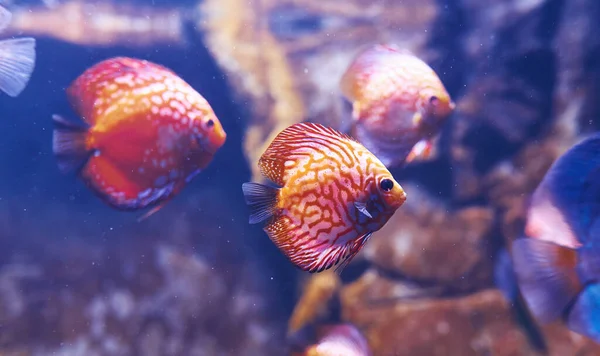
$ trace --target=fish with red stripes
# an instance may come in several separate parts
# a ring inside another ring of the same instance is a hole
[[[169,69],[148,61],[124,57],[116,57],[98,63],[87,70],[76,79],[67,90],[69,102],[86,124],[78,124],[55,114],[53,118],[57,127],[54,131],[53,150],[58,160],[59,168],[64,172],[77,171],[82,180],[106,203],[119,210],[135,210],[153,207],[142,218],[151,215],[177,194],[201,171],[206,168],[226,139],[226,134],[209,103],[186,82]]]
[[[344,73],[341,79],[340,88],[344,98],[352,104],[350,134],[371,151],[388,167],[399,166],[417,159],[427,159],[431,157],[435,141],[443,124],[453,111],[455,106],[439,77],[429,65],[410,52],[392,45],[378,44],[365,49],[356,56]]]
[[[406,201],[406,193],[379,159],[353,138],[328,127],[314,123],[299,123],[286,128],[276,136],[259,160],[258,165],[263,176],[274,183],[277,187],[251,182],[242,184],[243,192],[251,211],[249,222],[253,224],[267,220],[264,230],[273,242],[296,267],[312,273],[320,272],[335,266],[339,273],[360,250],[373,233],[382,228],[394,213]]]

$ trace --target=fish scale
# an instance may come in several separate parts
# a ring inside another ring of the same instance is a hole
[[[263,175],[281,188],[274,188],[256,183],[244,183],[243,188],[245,197],[252,210],[249,222],[254,223],[269,219],[264,229],[275,244],[294,265],[308,272],[319,272],[335,266],[338,273],[356,255],[374,231],[379,230],[389,219],[398,207],[404,203],[406,195],[401,187],[393,178],[385,166],[363,146],[351,137],[319,124],[311,123],[300,123],[289,127],[279,133],[261,157],[258,164]],[[380,186],[384,181],[391,186],[385,191]]]
[[[210,163],[214,154],[225,142],[226,134],[208,102],[188,84],[167,68],[147,61],[123,57],[115,57],[94,65],[77,78],[67,90],[68,98],[75,110],[88,125],[84,130],[63,119],[55,119],[59,127],[55,132],[54,150],[62,167],[73,169],[73,161],[84,161],[79,173],[84,182],[108,204],[120,210],[136,210],[152,206],[156,207],[149,214],[155,212],[167,201],[180,192],[187,183]]]

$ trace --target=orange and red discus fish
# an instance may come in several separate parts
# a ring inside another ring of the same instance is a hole
[[[352,103],[352,123],[350,133],[370,150],[387,166],[396,166],[410,162],[419,157],[425,159],[430,156],[434,140],[446,119],[453,111],[455,106],[437,74],[424,62],[408,51],[387,45],[375,45],[359,53],[343,75],[340,84],[343,96]]]
[[[322,271],[337,265],[336,271],[341,272],[343,268],[360,250],[372,233],[380,229],[406,200],[406,193],[380,160],[354,139],[322,125],[313,123],[300,123],[291,126],[279,133],[258,161],[261,173],[281,188],[275,188],[257,183],[244,183],[242,188],[247,202],[251,209],[250,224],[269,219],[264,229],[275,244],[291,262],[301,269],[313,273]]]
[[[67,90],[68,97],[77,114],[81,116],[87,125],[74,124],[55,114],[53,118],[58,127],[54,130],[53,150],[58,159],[59,167],[64,172],[78,170],[83,181],[109,205],[120,210],[135,210],[155,206],[145,217],[160,209],[167,201],[180,192],[189,181],[210,163],[215,153],[225,142],[226,134],[208,102],[188,84],[169,69],[147,61],[122,57],[117,57],[103,61],[91,67],[75,80]]]

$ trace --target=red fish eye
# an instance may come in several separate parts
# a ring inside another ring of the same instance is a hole
[[[389,179],[384,179],[380,182],[380,186],[382,190],[388,192],[392,190],[394,185],[393,181]]]
[[[435,104],[433,105],[437,104],[438,100],[439,100],[437,96],[433,95],[435,96],[431,96],[429,99],[430,104]]]
[[[207,122],[207,127],[209,127],[209,128],[214,126],[214,121],[211,119],[210,118]]]

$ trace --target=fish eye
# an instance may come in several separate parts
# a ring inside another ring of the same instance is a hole
[[[438,100],[439,100],[437,96],[434,95],[429,98],[429,103],[431,104],[435,104],[433,105],[437,104]]]
[[[210,128],[214,126],[214,121],[211,119],[209,119],[206,124],[208,128]]]
[[[394,186],[394,184],[392,180],[390,179],[383,179],[380,183],[380,187],[383,191],[388,192],[392,190]]]

